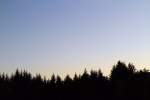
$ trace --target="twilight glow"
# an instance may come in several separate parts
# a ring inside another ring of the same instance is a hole
[[[69,74],[73,75],[75,72],[80,73],[86,68],[89,70],[92,69],[101,69],[104,74],[108,75],[110,70],[115,63],[119,60],[126,62],[126,63],[133,62],[136,67],[141,68],[145,67],[149,70],[150,66],[150,5],[150,0],[1,0],[0,3],[0,72],[12,73],[17,68],[21,69],[25,69],[29,71],[34,74],[36,73],[40,73],[49,77],[53,73],[64,75]]]

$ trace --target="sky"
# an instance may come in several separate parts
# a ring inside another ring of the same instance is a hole
[[[27,70],[33,74],[40,73],[44,76],[48,77],[53,73],[63,76],[67,74],[73,75],[75,72],[79,74],[83,72],[86,67],[88,71],[92,69],[94,70],[101,69],[104,75],[109,75],[111,69],[113,65],[117,63],[118,59],[128,64],[130,62],[136,65],[137,69],[145,68],[150,69],[150,43],[150,0],[0,0],[0,72],[13,73],[17,68]]]

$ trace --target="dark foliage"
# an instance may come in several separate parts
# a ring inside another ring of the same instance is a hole
[[[3,100],[150,100],[150,73],[149,71],[145,69],[138,71],[137,72],[133,64],[129,64],[127,65],[124,63],[119,61],[116,65],[112,68],[111,73],[109,78],[104,76],[103,75],[100,69],[99,71],[92,70],[89,74],[86,69],[82,75],[77,75],[76,73],[72,79],[68,74],[63,81],[60,76],[55,76],[54,74],[52,75],[50,80],[45,79],[47,78],[42,78],[40,74],[38,74],[34,77],[29,73],[26,71],[20,71],[17,69],[15,73],[9,77],[8,75],[4,73],[0,74],[0,99]]]

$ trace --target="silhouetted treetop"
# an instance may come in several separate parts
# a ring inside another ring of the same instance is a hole
[[[129,73],[128,68],[125,63],[124,63],[120,61],[118,61],[117,65],[114,65],[111,71],[111,77],[110,75],[111,80],[123,80],[128,78],[129,77]]]

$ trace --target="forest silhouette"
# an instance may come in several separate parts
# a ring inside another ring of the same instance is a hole
[[[26,71],[20,71],[17,69],[15,73],[10,76],[4,73],[0,73],[0,99],[3,100],[150,100],[150,73],[148,70],[144,69],[140,70],[136,70],[135,65],[131,64],[126,65],[124,62],[118,61],[119,62],[115,65],[114,65],[111,71],[109,76],[104,76],[101,70],[95,71],[97,70],[92,70],[88,73],[86,69],[85,69],[83,74],[79,75],[75,74],[73,78],[72,78],[68,75],[62,80],[61,76],[56,76],[53,74],[50,79],[42,78],[40,74],[34,76],[30,73]]]

